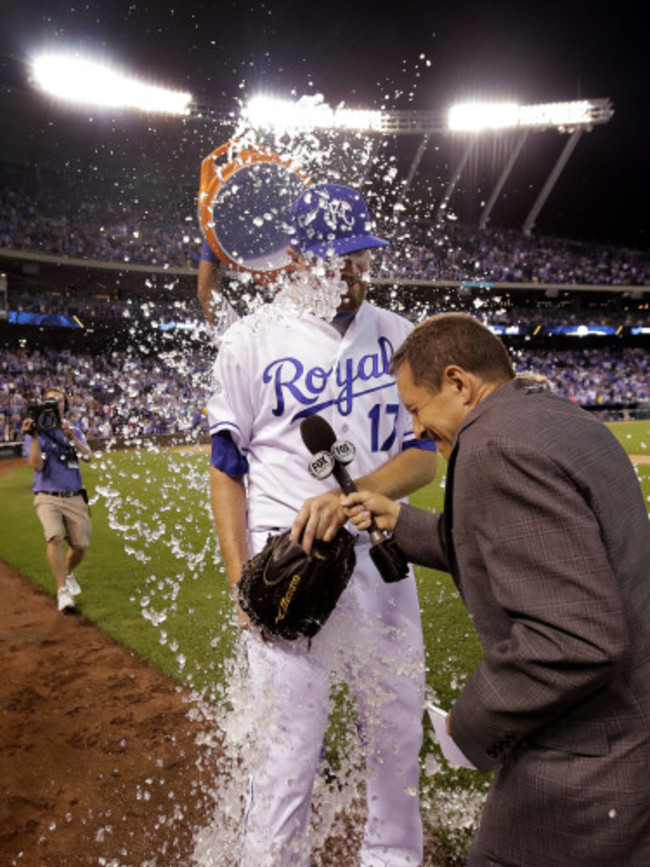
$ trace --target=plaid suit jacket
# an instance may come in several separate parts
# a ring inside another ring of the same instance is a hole
[[[451,572],[479,634],[484,656],[454,704],[451,719],[452,735],[465,754],[482,770],[498,767],[470,856],[469,865],[629,867],[650,867],[650,524],[638,481],[627,455],[602,423],[572,403],[552,395],[531,381],[517,379],[500,386],[473,410],[460,429],[449,460],[444,514],[434,516],[404,505],[395,530],[396,539],[411,561]]]

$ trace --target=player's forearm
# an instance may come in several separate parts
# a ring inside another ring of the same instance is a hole
[[[220,545],[221,553],[229,583],[234,586],[240,578],[242,565],[248,558],[246,493],[243,478],[233,478],[211,466],[210,471],[211,503],[215,526]]]
[[[201,260],[199,264],[197,283],[197,296],[209,324],[215,325],[216,314],[220,311],[223,302],[223,297],[221,289],[222,277],[221,266],[217,263]]]
[[[367,490],[379,493],[392,499],[398,499],[405,497],[429,483],[435,478],[437,467],[437,453],[414,448],[406,450],[387,462],[372,473],[356,480],[357,487],[361,490]]]

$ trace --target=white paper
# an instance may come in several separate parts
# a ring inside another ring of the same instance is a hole
[[[431,703],[427,702],[425,706],[431,720],[434,730],[437,742],[441,748],[443,755],[450,765],[457,767],[463,767],[471,769],[477,769],[462,752],[451,737],[446,730],[446,718],[449,713],[436,706]]]

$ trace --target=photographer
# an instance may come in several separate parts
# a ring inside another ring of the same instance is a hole
[[[23,421],[21,433],[24,437],[23,453],[34,472],[33,488],[35,510],[44,530],[47,546],[47,558],[58,587],[57,598],[59,612],[71,613],[75,610],[74,598],[81,590],[72,572],[83,558],[91,538],[91,527],[86,492],[83,486],[78,457],[90,462],[92,453],[79,426],[74,426],[64,419],[69,406],[67,397],[61,389],[51,386],[45,392],[44,403],[30,408],[30,416]],[[70,547],[65,552],[64,539]]]

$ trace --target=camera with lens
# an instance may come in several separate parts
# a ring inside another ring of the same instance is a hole
[[[34,423],[35,430],[40,433],[45,433],[61,426],[61,420],[59,410],[59,405],[57,399],[48,399],[42,403],[29,406],[28,412]]]

